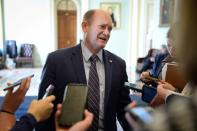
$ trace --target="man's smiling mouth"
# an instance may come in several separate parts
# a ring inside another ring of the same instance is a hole
[[[107,38],[101,37],[98,38],[102,40],[104,41],[107,41]]]

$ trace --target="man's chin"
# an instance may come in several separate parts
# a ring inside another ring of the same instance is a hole
[[[105,48],[106,44],[102,43],[104,44],[100,44],[99,47],[101,49]]]
[[[105,48],[106,44],[107,43],[98,43],[93,47],[97,50],[99,50]]]

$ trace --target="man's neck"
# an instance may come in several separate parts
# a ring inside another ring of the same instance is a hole
[[[96,49],[91,46],[89,46],[91,45],[84,42],[83,44],[90,50],[91,53],[92,51],[92,54],[96,54],[102,49]]]

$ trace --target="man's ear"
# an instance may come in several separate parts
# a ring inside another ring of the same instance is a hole
[[[82,27],[83,32],[86,33],[88,29],[88,23],[85,21],[83,21],[81,25]]]

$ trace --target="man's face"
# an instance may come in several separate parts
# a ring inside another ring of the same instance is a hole
[[[85,38],[85,43],[87,46],[88,47],[94,50],[99,51],[99,50],[104,48],[106,45],[110,37],[110,33],[112,29],[112,22],[110,16],[105,12],[101,11],[97,11],[92,17],[89,24],[87,22],[85,27],[83,27],[83,31],[85,35],[84,40]]]

